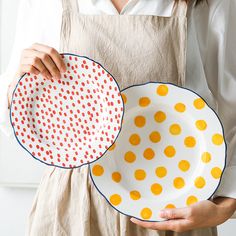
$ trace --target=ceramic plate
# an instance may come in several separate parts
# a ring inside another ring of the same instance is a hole
[[[159,217],[159,211],[164,208],[176,208],[188,206],[201,200],[210,198],[218,186],[225,165],[226,149],[222,126],[215,112],[207,105],[205,101],[194,92],[171,84],[153,83],[134,86],[124,90],[122,94],[125,105],[125,113],[121,132],[115,143],[101,159],[90,165],[90,174],[95,185],[99,191],[115,209],[122,213],[147,221],[159,221],[164,220]]]
[[[35,76],[31,74],[25,74],[18,83],[14,92],[11,107],[11,120],[15,135],[20,144],[35,158],[47,164],[62,167],[69,168],[78,167],[82,165],[96,160],[102,156],[115,140],[119,133],[123,115],[123,102],[118,85],[113,77],[98,63],[88,58],[70,54],[64,54],[62,55],[67,67],[67,72],[63,74],[61,79],[57,80],[48,80],[41,76]]]

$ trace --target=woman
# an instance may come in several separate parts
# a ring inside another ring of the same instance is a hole
[[[68,0],[34,1],[24,0],[21,6],[16,43],[13,56],[20,55],[20,51],[25,48],[21,54],[20,65],[16,68],[17,60],[13,58],[8,70],[17,74],[13,76],[7,73],[2,80],[2,106],[5,99],[5,108],[1,113],[7,117],[7,90],[10,103],[13,88],[18,78],[26,72],[43,75],[48,78],[54,77],[58,79],[65,70],[65,66],[58,52],[71,52],[90,57],[104,65],[117,80],[121,88],[134,84],[150,81],[163,81],[172,82],[193,89],[205,98],[212,107],[216,109],[224,124],[228,148],[228,163],[220,186],[212,200],[202,201],[183,209],[164,209],[160,215],[170,221],[155,223],[142,222],[125,216],[115,211],[96,190],[88,175],[88,166],[70,170],[48,167],[37,192],[29,218],[28,234],[34,236],[41,235],[45,236],[78,235],[84,236],[95,235],[109,236],[116,235],[142,236],[165,235],[218,235],[215,227],[229,219],[236,209],[236,184],[233,180],[236,176],[236,108],[236,97],[235,93],[236,85],[236,71],[233,65],[236,60],[233,48],[236,37],[236,30],[233,23],[236,19],[234,12],[236,8],[236,2],[228,0],[189,1],[187,6],[186,1],[160,0],[156,1],[152,0],[114,0],[110,1],[100,0]],[[2,118],[1,125],[9,133],[9,124],[7,119]],[[38,42],[29,47],[33,42]],[[188,28],[185,27],[188,20]]]

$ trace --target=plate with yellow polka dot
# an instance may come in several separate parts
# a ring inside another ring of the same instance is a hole
[[[115,209],[124,214],[146,221],[159,221],[164,220],[159,217],[160,210],[166,208],[176,208],[189,206],[199,201],[209,199],[217,189],[225,166],[226,154],[226,147],[223,129],[222,125],[217,115],[199,95],[190,90],[166,83],[149,83],[132,86],[122,91],[122,96],[125,106],[122,128],[118,138],[101,159],[90,165],[90,175],[97,189]]]

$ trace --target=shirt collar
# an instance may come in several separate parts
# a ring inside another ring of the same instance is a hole
[[[92,4],[103,13],[105,14],[112,15],[123,15],[125,14],[135,6],[139,1],[140,0],[129,0],[125,6],[123,8],[120,13],[119,13],[114,5],[111,0],[91,0]]]

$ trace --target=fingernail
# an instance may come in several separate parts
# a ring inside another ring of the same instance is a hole
[[[162,217],[166,217],[167,212],[165,210],[161,210],[159,213],[159,216]]]
[[[53,77],[57,80],[61,79],[61,76],[59,75],[57,75]]]
[[[133,222],[136,220],[133,218],[131,218],[130,221]]]
[[[51,79],[50,75],[46,74],[43,74],[43,78],[44,77],[47,79]]]
[[[64,64],[60,69],[61,73],[65,73],[66,72],[66,68]]]

